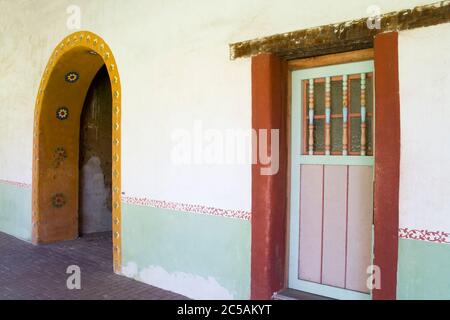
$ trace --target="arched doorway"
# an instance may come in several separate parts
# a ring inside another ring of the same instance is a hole
[[[80,120],[86,96],[93,79],[102,67],[106,66],[111,88],[112,128],[112,161],[111,169],[113,252],[114,270],[120,273],[121,257],[121,127],[121,91],[119,75],[114,57],[108,45],[98,36],[90,32],[83,31],[70,34],[55,48],[44,72],[38,93],[34,118],[33,169],[33,242],[36,244],[75,239],[79,234],[79,158],[80,136]]]

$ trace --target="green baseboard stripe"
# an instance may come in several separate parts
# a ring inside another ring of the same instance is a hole
[[[0,183],[0,231],[9,234],[26,241],[31,241],[31,217],[32,213],[31,204],[31,188],[16,185],[12,183]]]
[[[416,240],[400,239],[399,244],[398,281],[397,282],[397,298],[402,300],[411,299],[440,299],[450,300],[450,244],[442,244]]]
[[[204,215],[151,207],[134,205],[123,203],[122,212],[122,273],[127,276],[196,299],[250,299],[250,254],[251,226],[250,221],[225,217]]]

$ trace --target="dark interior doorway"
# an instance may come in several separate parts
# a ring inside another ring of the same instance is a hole
[[[112,102],[111,85],[106,66],[103,66],[98,72],[93,80],[87,93],[80,119],[79,172],[79,235],[101,232],[112,231],[112,148],[111,144],[112,138]]]

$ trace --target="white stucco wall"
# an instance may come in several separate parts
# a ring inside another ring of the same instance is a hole
[[[251,102],[250,59],[230,61],[228,45],[234,42],[272,34],[364,17],[368,6],[377,5],[385,12],[407,8],[432,2],[415,0],[363,0],[345,1],[325,0],[309,1],[287,0],[274,1],[270,0],[199,0],[193,1],[159,0],[148,1],[138,0],[61,0],[57,1],[29,0],[0,0],[0,179],[31,183],[33,110],[36,93],[42,72],[55,45],[65,36],[73,31],[66,28],[66,8],[73,3],[81,7],[82,28],[99,34],[109,44],[116,58],[123,86],[123,162],[123,190],[127,195],[187,203],[199,204],[231,209],[251,210],[251,176],[250,165],[177,167],[170,163],[171,134],[175,129],[192,128],[194,121],[201,120],[206,128],[224,129],[229,128],[251,129]],[[428,146],[430,151],[433,142],[412,132],[408,139],[421,139],[421,150],[407,148],[403,150],[404,156],[411,155],[407,163],[402,162],[405,168],[433,170],[411,157]],[[442,160],[449,159],[444,147],[440,141],[427,159],[442,168]],[[429,125],[428,132],[447,133],[422,117],[420,133],[426,133],[424,123]],[[440,189],[430,180],[438,173],[434,171],[421,183],[423,190]],[[405,33],[402,37],[402,52],[411,47],[414,33]],[[422,52],[422,59],[435,52],[424,46],[414,45],[413,51]],[[433,55],[437,73],[430,78],[440,85],[437,77],[444,68],[438,69],[440,62],[439,55]],[[431,71],[422,66],[420,72],[415,73],[415,81],[428,81],[424,75]],[[434,100],[433,106],[448,114],[441,100]],[[403,189],[402,198],[412,197],[412,191]],[[412,109],[419,108],[419,99],[410,102]],[[415,114],[432,114],[421,107]],[[402,209],[408,211],[421,209],[412,205]],[[411,81],[409,86],[402,85],[402,92],[414,87]],[[406,62],[413,63],[412,58],[405,55]],[[406,131],[412,124],[406,120]],[[436,204],[439,210],[444,210],[443,205]],[[444,122],[444,116],[434,120]],[[403,177],[403,183],[413,178]],[[409,65],[402,63],[402,71]]]
[[[421,230],[450,232],[450,127],[449,123],[450,115],[450,23],[437,26],[406,31],[399,34],[399,72],[401,116],[401,158],[400,181],[400,227]]]

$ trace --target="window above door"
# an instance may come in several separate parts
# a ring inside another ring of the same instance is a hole
[[[302,155],[369,156],[373,155],[373,72],[366,73],[346,74],[305,79],[301,81],[303,105],[302,114]]]

